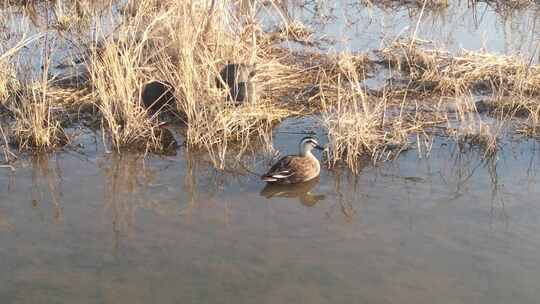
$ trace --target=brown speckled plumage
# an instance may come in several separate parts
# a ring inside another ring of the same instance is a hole
[[[320,164],[316,157],[311,153],[311,149],[315,148],[322,149],[314,139],[309,137],[303,139],[300,144],[301,153],[298,155],[291,155],[283,157],[271,167],[269,171],[260,178],[267,182],[279,184],[294,184],[309,181],[319,176],[320,172]]]

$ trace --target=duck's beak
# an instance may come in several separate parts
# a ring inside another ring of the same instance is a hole
[[[323,151],[327,149],[326,148],[322,146],[318,145],[314,147],[316,148],[314,149],[316,149]]]

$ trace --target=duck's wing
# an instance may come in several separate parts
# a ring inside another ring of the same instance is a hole
[[[261,179],[268,182],[273,182],[286,179],[296,174],[294,167],[290,165],[294,162],[296,156],[286,156],[277,161],[269,170],[266,174],[262,175]]]

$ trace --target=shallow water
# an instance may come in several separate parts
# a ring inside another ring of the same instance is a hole
[[[266,30],[272,30],[283,25],[283,20],[303,22],[314,31],[314,41],[322,42],[315,50],[338,52],[346,51],[355,52],[366,52],[380,49],[401,38],[414,37],[433,42],[436,47],[454,52],[464,49],[478,51],[482,50],[502,54],[523,56],[532,62],[537,62],[540,57],[538,41],[540,37],[540,7],[534,4],[520,8],[512,8],[512,6],[497,5],[495,1],[481,1],[474,4],[469,1],[461,0],[449,1],[449,6],[445,8],[425,8],[423,11],[421,6],[403,4],[411,1],[361,1],[345,0],[335,1],[283,0],[280,7],[258,5],[257,16],[262,21]],[[48,21],[52,23],[47,28],[46,15],[42,5],[38,5],[38,15],[24,14],[21,7],[0,7],[0,39],[5,42],[5,49],[15,46],[24,37],[28,38],[47,31],[48,44],[39,39],[23,48],[16,60],[22,63],[29,75],[39,73],[43,64],[44,46],[51,50],[52,64],[49,68],[52,75],[58,76],[81,71],[66,70],[71,61],[78,59],[81,55],[72,42],[80,40],[88,44],[95,39],[96,31],[107,37],[120,21],[120,8],[125,7],[125,1],[115,1],[110,15],[104,3],[96,2],[94,8],[98,13],[92,20],[90,28],[85,25],[73,25],[70,30],[59,35],[52,29],[54,25],[52,16]],[[308,46],[289,43],[289,47],[302,50],[312,49]],[[240,13],[249,13],[239,8]],[[53,11],[49,10],[49,15],[53,16]],[[254,0],[243,0],[248,3]]]
[[[311,27],[318,38],[325,38],[336,43],[324,45],[326,49],[339,51],[348,50],[353,52],[375,50],[382,48],[399,38],[414,37],[434,42],[438,47],[455,52],[462,49],[473,50],[482,50],[503,54],[519,54],[537,60],[540,22],[540,12],[537,5],[516,9],[499,6],[494,3],[478,2],[474,5],[467,1],[449,1],[448,8],[427,8],[422,11],[421,6],[399,4],[407,1],[309,1],[305,4],[299,6],[297,1],[284,1],[289,3],[281,14],[275,14],[274,10],[263,10],[262,16],[269,19],[269,24],[273,24],[285,16],[289,20],[299,20]],[[371,2],[375,5],[362,4],[363,2]],[[380,3],[395,4],[391,7]]]
[[[344,170],[323,170],[320,180],[309,188],[282,194],[289,197],[265,198],[261,194],[265,184],[246,172],[218,171],[198,156],[183,150],[175,157],[165,158],[107,154],[95,149],[88,140],[85,154],[63,153],[19,162],[15,173],[2,172],[0,176],[0,303],[261,303],[537,303],[540,296],[540,256],[540,217],[537,142],[506,143],[497,162],[483,161],[481,152],[460,153],[457,146],[436,140],[429,159],[419,158],[416,152],[408,152],[395,161],[374,167],[368,163],[357,177]],[[284,123],[275,133],[276,147],[286,152],[294,152],[299,135],[291,132],[312,124],[290,120]],[[266,167],[266,160],[255,158],[245,163],[261,173]]]

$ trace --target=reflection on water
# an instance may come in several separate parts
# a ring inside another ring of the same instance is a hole
[[[348,221],[352,220],[356,212],[355,208],[356,202],[362,199],[361,192],[362,194],[361,186],[359,183],[359,176],[347,170],[335,170],[333,177],[334,189],[336,198],[334,206],[326,213],[330,216],[335,212],[336,208]],[[358,168],[358,172],[361,172],[362,168]]]
[[[297,198],[299,202],[303,205],[308,207],[312,207],[320,201],[325,199],[325,195],[319,194],[314,194],[310,191],[318,185],[320,180],[321,179],[317,178],[306,182],[290,185],[268,184],[262,189],[260,195],[268,199],[274,197]]]
[[[143,155],[127,154],[118,155],[113,154],[106,164],[101,166],[104,173],[105,190],[104,197],[105,206],[109,209],[112,216],[113,231],[116,233],[124,232],[128,234],[133,232],[134,213],[137,207],[156,205],[151,199],[146,197],[148,186],[155,180],[156,176],[155,170],[145,168]]]
[[[320,180],[290,188],[267,186],[254,176],[231,170],[215,171],[208,160],[182,150],[176,158],[144,158],[135,154],[91,156],[86,161],[69,154],[33,157],[21,163],[12,177],[6,172],[0,179],[2,185],[13,184],[0,193],[0,303],[65,302],[120,303],[177,302],[270,303],[293,302],[346,303],[434,303],[438,302],[475,303],[537,303],[539,297],[540,251],[540,211],[537,207],[538,183],[535,172],[540,160],[535,153],[536,143],[507,143],[497,160],[484,160],[480,151],[463,153],[458,146],[436,143],[429,159],[418,159],[415,153],[406,153],[396,161],[375,167],[366,164],[357,176],[347,170],[323,171]],[[280,132],[276,146],[296,148],[297,136]],[[263,172],[266,164],[254,158],[255,171]]]
[[[53,210],[53,220],[58,223],[62,217],[61,197],[62,195],[61,189],[62,181],[62,172],[58,160],[51,165],[49,161],[50,157],[48,154],[41,154],[32,155],[30,159],[32,176],[31,181],[32,205],[34,208],[47,210],[50,206],[40,206],[48,201],[52,207],[51,210]]]

